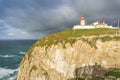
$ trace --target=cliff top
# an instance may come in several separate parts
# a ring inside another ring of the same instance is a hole
[[[48,46],[48,47],[53,44],[62,43],[63,44],[68,42],[72,44],[76,41],[76,39],[80,38],[85,41],[85,38],[90,36],[94,36],[95,38],[95,35],[98,40],[98,38],[102,39],[103,42],[106,41],[113,39],[114,39],[118,40],[119,39],[120,41],[120,35],[116,35],[116,34],[118,31],[118,29],[114,29],[104,28],[97,28],[93,29],[79,29],[74,31],[73,29],[70,29],[55,33],[51,34],[48,35],[40,39],[35,45],[38,46]],[[114,38],[112,37],[110,37],[111,34],[111,36],[115,35]]]

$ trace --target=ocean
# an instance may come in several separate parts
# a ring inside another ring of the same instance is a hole
[[[24,56],[26,51],[30,50],[29,49],[32,45],[33,44],[38,40],[0,40],[0,80],[15,80],[18,72],[18,69],[20,62]]]

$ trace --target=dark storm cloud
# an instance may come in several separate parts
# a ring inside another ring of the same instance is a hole
[[[84,15],[88,18],[93,19],[98,19],[105,18],[103,19],[108,18],[114,18],[118,17],[118,16],[120,12],[120,7],[119,9],[120,5],[120,2],[119,4],[118,0],[75,0],[77,1],[72,1],[73,4],[76,4],[74,5],[73,6],[80,15]]]
[[[17,30],[18,31],[21,33],[32,35],[31,37],[34,38],[38,38],[42,35],[55,32],[58,31],[69,28],[72,28],[72,26],[79,23],[80,16],[84,15],[86,17],[87,21],[87,23],[91,23],[93,21],[100,20],[98,21],[103,21],[103,20],[109,23],[110,24],[116,24],[113,26],[116,26],[117,21],[117,17],[118,19],[120,15],[120,0],[26,0],[22,1],[18,0],[12,0],[4,1],[6,0],[1,0],[0,3],[1,4],[0,7],[1,13],[0,17],[9,25],[13,27],[12,29],[17,29],[16,32],[8,31],[8,32],[16,34]],[[24,29],[24,33],[23,31]],[[30,37],[29,35],[28,37]]]
[[[43,33],[47,31],[48,30],[55,30],[53,29],[59,30],[63,28],[65,28],[65,27],[69,22],[70,21],[74,21],[74,16],[75,16],[77,15],[73,12],[75,11],[70,9],[73,9],[68,6],[59,6],[51,9],[47,8],[49,9],[37,9],[33,7],[30,7],[26,9],[18,9],[20,10],[16,9],[13,10],[9,9],[7,10],[7,14],[8,14],[4,19],[7,23],[12,25],[13,26],[17,28],[21,28],[21,29],[23,28],[31,32],[35,32],[36,31],[40,32],[42,31]],[[76,15],[73,15],[74,14]]]

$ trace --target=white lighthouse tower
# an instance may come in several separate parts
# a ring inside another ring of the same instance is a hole
[[[80,25],[83,26],[85,26],[85,18],[86,17],[82,16],[80,21]]]

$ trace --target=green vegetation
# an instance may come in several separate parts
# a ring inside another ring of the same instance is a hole
[[[102,42],[113,40],[118,41],[116,40],[120,40],[120,36],[111,37],[109,36],[106,36],[98,38],[102,40]]]
[[[92,47],[97,48],[96,43],[96,42],[98,39],[98,37],[94,38],[92,40],[88,41],[89,45]]]
[[[64,41],[66,42],[64,43],[70,43],[72,47],[73,42],[74,44],[76,40],[77,39],[68,39]]]
[[[114,70],[109,72],[105,74],[106,77],[111,76],[113,76],[117,78],[120,78],[120,69],[118,70]]]
[[[34,70],[35,72],[37,69],[36,65],[33,65],[30,70],[29,74],[32,74],[30,73]]]
[[[106,36],[101,38],[102,42],[109,41],[113,39],[109,36]]]
[[[50,34],[40,39],[35,45],[38,46],[43,46],[41,47],[46,46],[46,48],[47,48],[52,45],[55,45],[59,43],[63,44],[63,47],[65,47],[64,43],[65,44],[66,43],[70,43],[71,45],[75,43],[75,42],[78,37],[81,38],[79,37],[90,36],[98,36],[99,38],[99,35],[104,35],[117,34],[115,33],[119,30],[115,29],[103,28],[98,28],[94,29],[79,29],[74,31],[73,29],[65,30],[64,31],[52,34]],[[117,37],[117,36],[113,38],[112,38],[108,36],[104,37],[100,37],[100,38],[103,42],[111,40],[111,39],[120,40],[120,37]],[[91,47],[95,47],[96,48],[95,44],[97,39],[100,39],[98,38],[94,38],[96,39],[92,39],[91,41],[85,40],[87,39],[81,39],[86,41],[85,42],[87,41],[91,46]]]
[[[69,80],[86,80],[82,78],[72,78],[70,79],[66,79]]]
[[[71,29],[60,32],[58,33],[62,35],[63,34],[65,34],[65,36],[70,36],[74,37],[87,36],[96,35],[97,36],[107,34],[114,34],[119,30],[115,29],[103,28],[97,28],[93,29],[81,29],[75,30],[75,31]]]
[[[114,40],[120,40],[120,36],[116,36],[112,38],[116,39]]]

